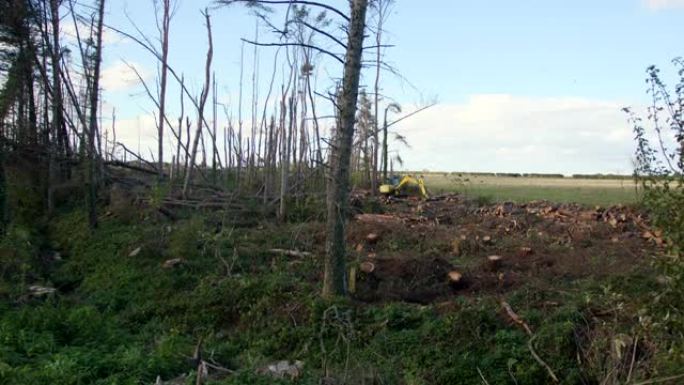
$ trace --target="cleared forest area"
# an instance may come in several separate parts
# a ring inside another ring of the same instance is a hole
[[[0,0],[0,384],[26,385],[406,384],[497,384],[634,385],[683,383],[684,355],[684,60],[674,59],[675,84],[668,87],[656,66],[647,67],[648,106],[643,111],[624,108],[625,125],[634,139],[633,177],[545,174],[400,173],[410,141],[397,127],[434,108],[435,100],[403,105],[386,93],[392,80],[419,93],[393,64],[386,26],[395,9],[409,3],[390,0],[311,1],[299,0],[221,0],[191,3],[196,24],[178,21],[179,1],[151,0],[151,12],[138,12],[145,24],[136,24],[125,6],[111,0]],[[113,35],[143,52],[153,69],[146,72],[132,60],[144,60],[127,47],[122,62],[140,93],[108,94],[112,73],[104,67]],[[231,12],[245,12],[250,22],[231,58],[235,72],[225,68],[225,29]],[[192,31],[201,32],[189,51],[172,49]],[[125,108],[147,108],[148,119],[125,119]],[[592,132],[583,132],[584,143],[608,157]],[[585,102],[564,101],[561,107],[583,114]],[[109,21],[117,12],[124,14],[126,28]],[[472,135],[485,132],[471,113]],[[190,62],[202,70],[180,70]],[[625,137],[616,130],[609,142]],[[541,125],[531,114],[524,121]],[[514,148],[499,153],[519,154]]]

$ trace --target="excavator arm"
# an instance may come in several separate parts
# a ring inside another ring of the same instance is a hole
[[[416,178],[410,175],[405,175],[397,185],[393,186],[385,185],[380,187],[381,193],[392,193],[396,194],[401,191],[403,187],[410,186],[417,186],[420,192],[420,194],[424,199],[428,199],[429,197],[422,177]]]

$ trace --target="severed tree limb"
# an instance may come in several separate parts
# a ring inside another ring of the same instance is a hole
[[[559,379],[558,379],[550,366],[545,362],[541,359],[534,349],[533,344],[533,342],[537,335],[533,335],[528,342],[528,348],[533,357],[541,366],[545,368],[550,377],[554,380],[555,383],[559,383]]]
[[[531,329],[513,310],[511,306],[507,302],[503,301],[502,300],[501,305],[502,307],[505,311],[510,319],[514,322],[522,327],[527,333],[531,338],[533,334],[533,333]]]
[[[270,253],[279,254],[292,257],[303,258],[311,257],[313,254],[309,252],[305,252],[296,250],[276,249],[270,249],[269,251]]]
[[[555,383],[559,383],[559,380],[550,366],[544,361],[541,358],[536,352],[534,348],[533,343],[536,337],[537,337],[532,331],[528,324],[519,316],[514,311],[510,305],[505,301],[501,301],[501,305],[504,310],[510,319],[514,322],[522,327],[530,337],[528,344],[528,348],[530,352],[533,357],[541,366],[545,368],[550,377],[552,378]]]
[[[478,366],[477,369],[478,373],[482,379],[483,385],[490,385],[489,383],[484,376],[480,368]]]
[[[632,384],[630,385],[645,385],[659,383],[677,380],[678,379],[684,378],[684,374],[678,374],[680,375],[676,375],[665,377],[653,379],[648,380]]]
[[[124,150],[126,152],[130,154],[140,161],[146,164],[156,172],[160,171],[156,169],[156,165],[146,160],[136,153],[127,148],[123,143],[119,142],[118,141],[115,145],[121,146]]]
[[[146,168],[140,167],[117,160],[113,160],[111,161],[105,162],[104,164],[108,166],[119,167],[128,169],[139,172],[153,175],[157,175],[158,174],[158,170],[151,170]]]
[[[436,105],[436,103],[432,103],[432,104],[425,106],[406,115],[394,121],[387,124],[388,128],[410,117],[419,113]]]

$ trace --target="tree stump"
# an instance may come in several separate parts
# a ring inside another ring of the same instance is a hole
[[[487,258],[486,266],[488,270],[494,272],[499,270],[503,261],[503,257],[497,255],[493,255],[488,257]]]
[[[464,280],[463,274],[460,272],[455,270],[451,270],[447,275],[450,287],[454,289],[459,289],[463,288],[465,283]]]
[[[375,264],[371,262],[367,261],[363,262],[362,262],[359,267],[361,272],[365,273],[366,274],[372,274],[375,270]]]

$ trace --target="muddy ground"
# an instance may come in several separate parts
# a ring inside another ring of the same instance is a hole
[[[619,275],[648,266],[651,258],[663,242],[658,233],[649,227],[647,218],[635,208],[622,206],[596,207],[535,201],[526,204],[506,203],[481,206],[458,195],[441,196],[425,201],[409,198],[385,200],[357,193],[351,202],[358,212],[348,226],[348,242],[354,250],[352,288],[357,299],[369,302],[398,300],[419,303],[441,301],[456,295],[502,294],[525,284],[540,288],[588,278],[600,279],[609,275]],[[449,274],[455,272],[463,276],[459,282],[450,281]],[[361,207],[374,207],[382,214],[363,212]],[[494,264],[490,258],[497,255],[501,259]]]

